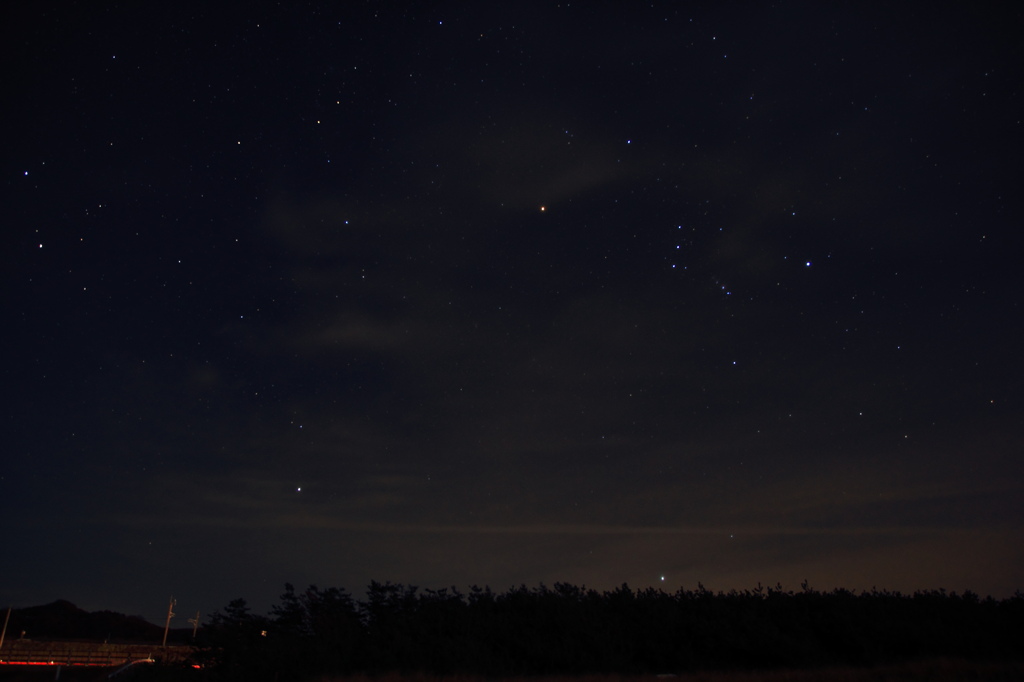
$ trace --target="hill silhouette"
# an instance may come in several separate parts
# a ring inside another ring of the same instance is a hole
[[[164,628],[149,622],[140,616],[130,616],[107,610],[91,612],[86,611],[66,600],[60,599],[48,604],[11,610],[6,636],[8,640],[24,639],[41,640],[86,640],[134,643],[160,642],[163,638]],[[191,628],[170,630],[168,642],[185,643],[190,639],[192,632]]]

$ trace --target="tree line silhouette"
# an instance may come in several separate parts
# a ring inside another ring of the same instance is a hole
[[[498,594],[487,588],[424,590],[399,584],[371,582],[364,600],[357,600],[344,589],[310,587],[299,593],[289,584],[268,616],[253,614],[244,599],[233,600],[202,629],[201,660],[226,679],[307,679],[317,675],[378,674],[383,672],[481,675],[491,677],[548,674],[646,674],[718,669],[735,670],[881,665],[937,657],[997,661],[1024,660],[1024,593],[1000,600],[981,598],[972,592],[920,591],[910,595],[887,591],[853,592],[842,589],[820,593],[803,584],[801,592],[785,591],[781,586],[714,593],[702,587],[669,593],[651,588],[633,590],[626,585],[604,592],[563,583],[532,588],[520,586]]]

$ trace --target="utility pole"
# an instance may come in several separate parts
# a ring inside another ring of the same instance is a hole
[[[194,618],[188,620],[189,623],[193,625],[193,641],[195,641],[200,621],[200,612],[198,609]]]
[[[12,607],[9,607],[5,618],[3,628],[0,632],[0,649],[2,647],[6,633],[7,628],[9,619],[11,614]]]
[[[176,600],[172,596],[170,599],[164,633],[162,647],[165,648],[168,636],[170,622],[172,618],[175,614],[173,613],[173,609],[176,604]]]

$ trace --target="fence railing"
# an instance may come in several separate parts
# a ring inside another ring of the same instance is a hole
[[[29,642],[22,640],[6,644],[0,649],[0,665],[50,665],[73,666],[101,666],[110,667],[143,660],[161,660],[169,661],[185,659],[192,651],[192,647],[184,646],[161,647],[157,645],[120,645],[97,642]]]

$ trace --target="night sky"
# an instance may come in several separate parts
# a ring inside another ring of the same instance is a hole
[[[1002,598],[1024,587],[1024,271],[1022,11],[961,3],[895,10],[894,3],[415,3],[211,3],[194,6],[84,2],[7,8],[2,19],[2,421],[0,606],[28,606],[65,598],[89,610],[112,609],[161,621],[171,594],[182,616],[212,612],[240,595],[263,612],[285,584],[345,587],[359,597],[372,579],[428,588],[554,584],[730,590],[782,583],[785,588],[969,589]]]

